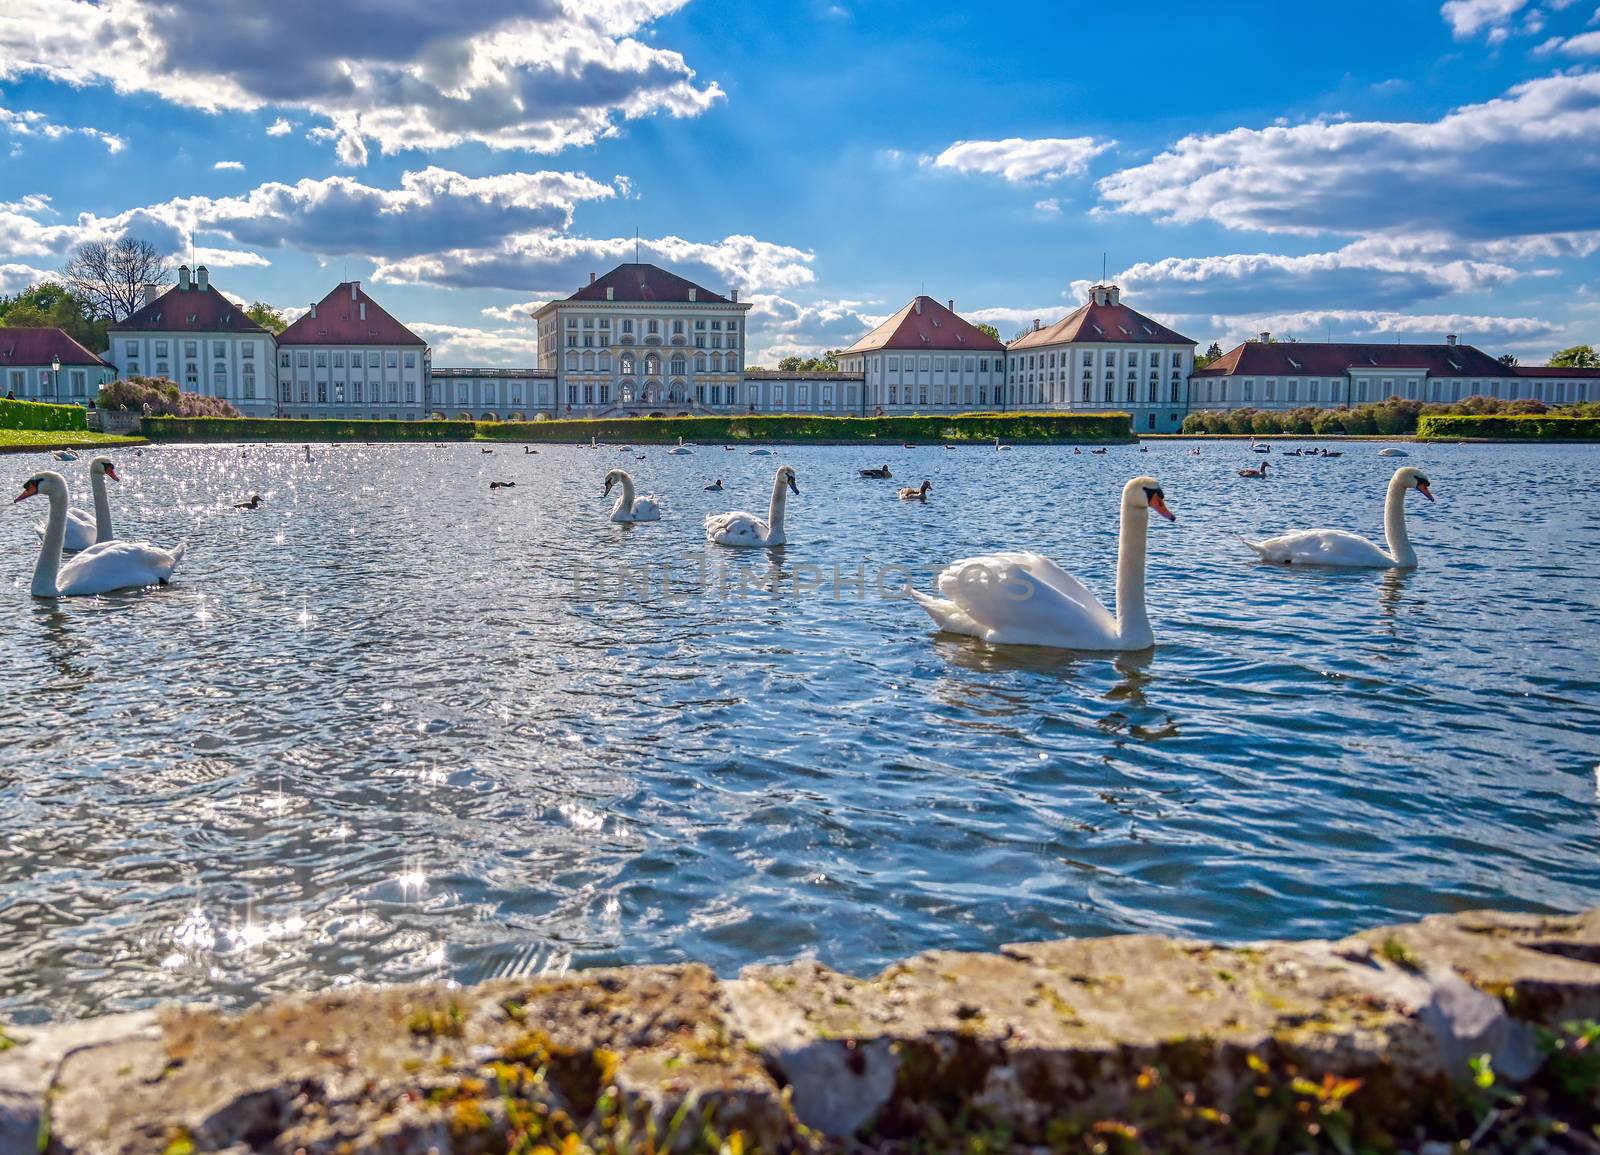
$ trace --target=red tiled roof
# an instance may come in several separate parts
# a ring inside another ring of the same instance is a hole
[[[1124,304],[1099,304],[1091,300],[1060,321],[1027,333],[1010,344],[1009,349],[1014,350],[1076,342],[1193,345],[1197,343]]]
[[[380,307],[360,286],[360,282],[342,282],[313,307],[313,311],[301,316],[277,337],[277,345],[427,345],[423,340]],[[364,303],[364,318],[361,307]]]
[[[727,298],[666,270],[647,263],[624,263],[567,297],[568,301],[607,301],[606,289],[613,289],[612,301],[629,302],[689,302],[689,290],[695,290],[695,303],[731,303]]]
[[[911,350],[1005,352],[1005,346],[933,298],[923,295],[917,297],[846,350],[842,355],[881,350]]]
[[[0,327],[0,368],[49,367],[58,355],[63,366],[91,366],[103,368],[114,368],[108,362],[91,352],[59,327]]]
[[[212,286],[193,283],[186,289],[174,286],[160,297],[137,310],[125,319],[107,326],[109,331],[184,332],[206,333],[227,332],[242,334],[267,334],[265,330],[248,317],[243,309]]]
[[[1429,377],[1508,376],[1512,370],[1471,345],[1412,345],[1250,341],[1235,347],[1193,375],[1200,376],[1266,375],[1289,376],[1339,376],[1351,371],[1424,370]]]
[[[1600,379],[1600,368],[1582,368],[1546,366],[1519,366],[1511,367],[1510,374],[1521,377],[1539,377],[1577,379]]]

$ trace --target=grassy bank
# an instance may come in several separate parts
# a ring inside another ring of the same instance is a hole
[[[1600,441],[1600,417],[1565,416],[1548,414],[1532,415],[1424,415],[1418,419],[1417,435],[1419,439],[1471,439],[1475,438],[1518,441]]]
[[[991,413],[950,416],[904,416],[873,418],[802,416],[798,415],[567,420],[514,423],[480,423],[432,420],[417,422],[230,418],[149,417],[142,422],[144,436],[155,442],[419,442],[481,440],[548,443],[586,443],[590,441],[673,444],[679,440],[710,445],[735,442],[822,443],[920,442],[924,443],[1004,441],[1017,443],[1066,441],[1123,442],[1133,439],[1128,414]]]
[[[0,431],[83,431],[87,429],[85,408],[75,405],[62,405],[0,398]]]
[[[77,431],[23,430],[0,429],[0,453],[36,452],[58,449],[135,445],[144,443],[144,438],[105,434],[83,430]]]

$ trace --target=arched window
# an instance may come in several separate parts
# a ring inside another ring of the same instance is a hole
[[[620,357],[620,369],[622,374],[627,375],[633,374],[634,370],[634,357],[629,353],[623,353]]]
[[[654,354],[648,354],[645,359],[644,366],[645,364],[644,372],[648,375],[654,376],[660,373],[660,360],[658,356]]]

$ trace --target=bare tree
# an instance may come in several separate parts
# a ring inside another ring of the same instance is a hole
[[[122,320],[142,306],[145,284],[167,284],[172,278],[170,262],[155,246],[144,240],[124,236],[112,242],[94,241],[81,244],[63,269],[63,277],[71,289],[88,303],[94,315],[113,321]]]

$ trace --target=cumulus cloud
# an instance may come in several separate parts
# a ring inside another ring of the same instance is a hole
[[[526,323],[532,314],[546,303],[542,298],[504,306],[490,306],[480,309],[481,314],[486,317],[508,323]]]
[[[265,130],[266,135],[274,137],[288,135],[297,127],[296,123],[286,118],[279,117]]]
[[[54,277],[53,273],[20,263],[0,263],[0,294],[13,294],[33,284]]]
[[[588,272],[598,272],[635,257],[635,237],[592,238],[536,233],[511,236],[495,247],[434,252],[411,258],[380,261],[374,273],[374,280],[458,288],[486,288],[541,291],[565,297],[586,280]],[[640,244],[643,261],[660,264],[719,293],[729,288],[777,290],[813,282],[812,252],[735,234],[715,243],[696,242],[673,236],[643,239]]]
[[[1528,0],[1446,0],[1441,9],[1441,14],[1450,26],[1456,39],[1469,39],[1484,31],[1502,33],[1497,39],[1503,39],[1503,31],[1509,21],[1526,7]]]
[[[1419,343],[1440,343],[1449,334],[1457,334],[1463,342],[1475,344],[1492,353],[1508,345],[1518,348],[1543,345],[1562,332],[1564,326],[1544,319],[1460,313],[1411,314],[1388,310],[1314,309],[1295,311],[1272,311],[1244,314],[1196,314],[1176,318],[1193,332],[1204,332],[1227,348],[1266,330],[1278,338],[1322,341],[1331,336],[1334,341],[1409,341]]]
[[[747,363],[775,367],[778,361],[787,356],[812,357],[831,349],[846,348],[879,324],[888,316],[877,303],[846,300],[825,300],[801,303],[777,294],[754,294],[750,299],[754,306],[747,315],[748,349]]]
[[[1058,198],[1046,198],[1035,202],[1034,207],[1036,211],[1048,216],[1055,216],[1061,213],[1061,205]]]
[[[1600,32],[1590,32],[1568,37],[1553,37],[1539,45],[1535,51],[1542,55],[1556,54],[1573,57],[1600,56]]]
[[[406,326],[428,341],[433,350],[433,364],[438,365],[498,365],[516,367],[526,367],[537,363],[537,340],[530,330],[487,329],[427,321],[409,321]]]
[[[1148,162],[1102,178],[1097,187],[1112,210],[1178,223],[1215,222],[1228,228],[1306,235],[1341,233],[1349,235],[1440,233],[1470,244],[1546,234],[1581,233],[1600,229],[1600,151],[1592,146],[1600,131],[1600,72],[1554,75],[1517,85],[1501,98],[1459,108],[1432,122],[1324,122],[1188,136]]]
[[[72,85],[101,84],[203,110],[295,109],[322,120],[345,164],[362,164],[372,141],[387,155],[407,149],[440,149],[475,141],[492,148],[548,153],[614,134],[620,121],[653,115],[698,116],[724,95],[715,83],[702,83],[680,53],[649,43],[655,22],[688,0],[461,0],[455,4],[394,4],[384,0],[282,0],[265,20],[256,8],[194,0],[9,0],[0,10],[0,81],[34,74]]]
[[[57,140],[73,135],[79,135],[100,142],[112,155],[121,152],[126,146],[126,142],[117,136],[92,127],[74,127],[61,125],[50,121],[46,115],[35,110],[16,110],[0,107],[0,128],[15,137],[34,137],[42,139]]]
[[[245,166],[242,162],[234,160],[219,160],[212,165],[213,169],[217,171],[243,171]]]
[[[934,157],[924,158],[923,163],[935,168],[997,176],[1010,183],[1027,184],[1056,180],[1085,173],[1090,161],[1113,146],[1115,142],[1091,137],[1069,138],[1009,138],[1001,140],[977,140],[956,142]]]

